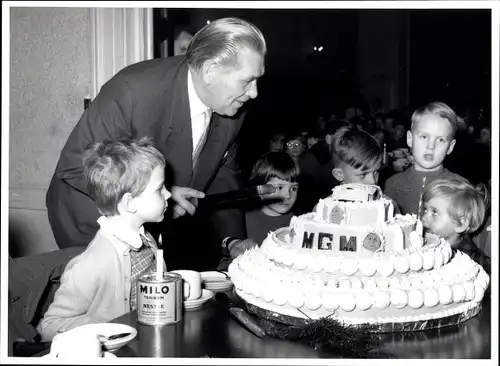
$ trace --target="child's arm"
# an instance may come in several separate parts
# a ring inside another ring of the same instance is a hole
[[[85,324],[91,323],[93,319],[87,315],[87,311],[97,290],[100,280],[98,271],[85,271],[84,266],[77,264],[64,273],[61,279],[61,284],[56,292],[52,303],[38,325],[37,330],[41,336],[43,341],[50,341],[59,332],[63,332]]]
[[[255,240],[248,238],[250,239],[239,240],[235,240],[231,243],[229,244],[228,248],[231,258],[235,258],[243,253],[248,249],[249,249],[260,246],[259,245]]]

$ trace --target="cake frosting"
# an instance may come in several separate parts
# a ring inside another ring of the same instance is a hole
[[[228,270],[238,295],[247,302],[275,313],[301,318],[317,319],[323,317],[332,316],[352,324],[370,323],[377,324],[410,322],[437,319],[464,313],[478,306],[489,284],[489,277],[482,267],[460,251],[453,255],[450,245],[443,239],[433,235],[422,235],[421,222],[411,215],[393,215],[392,202],[383,197],[378,187],[359,185],[342,185],[334,189],[331,196],[319,202],[312,213],[293,218],[289,226],[270,233],[260,247],[248,250],[233,261]]]

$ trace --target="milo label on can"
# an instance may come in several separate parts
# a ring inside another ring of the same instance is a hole
[[[162,281],[157,279],[155,274],[150,274],[143,276],[137,280],[137,310],[138,322],[147,325],[163,325],[178,322],[182,317],[182,277],[177,274],[165,273]]]

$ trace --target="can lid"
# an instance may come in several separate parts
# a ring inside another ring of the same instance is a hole
[[[182,279],[182,276],[178,274],[165,272],[164,274],[163,272],[163,280],[159,280],[161,281],[165,281],[169,282],[178,280]],[[140,277],[141,280],[146,281],[150,281],[154,282],[158,281],[155,272],[151,272],[149,273],[144,275]]]

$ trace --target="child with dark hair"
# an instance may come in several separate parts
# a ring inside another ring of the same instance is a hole
[[[219,270],[226,270],[234,258],[241,254],[246,250],[260,245],[270,232],[288,226],[293,215],[292,210],[297,199],[299,174],[299,167],[291,157],[286,152],[270,152],[260,157],[254,166],[249,181],[249,185],[253,186],[265,184],[273,185],[276,189],[276,193],[271,195],[269,201],[261,203],[246,210],[245,216],[246,226],[246,239],[240,238],[229,238],[223,242],[223,257],[218,267]]]
[[[157,258],[158,247],[154,239],[144,228],[145,222],[161,222],[168,206],[167,202],[171,195],[164,185],[165,160],[162,154],[146,137],[140,140],[103,141],[90,144],[85,150],[83,159],[84,173],[89,192],[102,216],[98,220],[100,229],[82,254],[75,257],[67,264],[52,303],[37,326],[37,330],[43,341],[51,340],[57,333],[64,332],[85,324],[107,322],[128,312],[136,309],[136,281],[139,276],[155,269],[157,260],[162,260],[166,269],[163,257]]]
[[[356,126],[351,125],[339,128],[334,135],[332,139],[332,158],[334,166],[332,173],[335,179],[341,183],[355,183],[376,185],[378,181],[378,175],[382,159],[382,151],[376,140],[368,133],[357,128]]]
[[[376,140],[371,135],[364,131],[360,130],[355,126],[350,125],[339,128],[332,138],[332,157],[334,168],[332,172],[335,179],[341,184],[353,183],[373,185],[378,185],[379,173],[383,157],[382,151]],[[398,205],[389,197],[385,197],[392,200],[395,214],[400,213]]]
[[[422,220],[424,228],[448,241],[454,251],[460,250],[466,254],[483,267],[489,275],[492,261],[483,251],[476,246],[471,237],[484,223],[489,200],[488,190],[484,184],[473,186],[467,179],[458,176],[434,180],[425,187],[422,200],[424,209]]]

